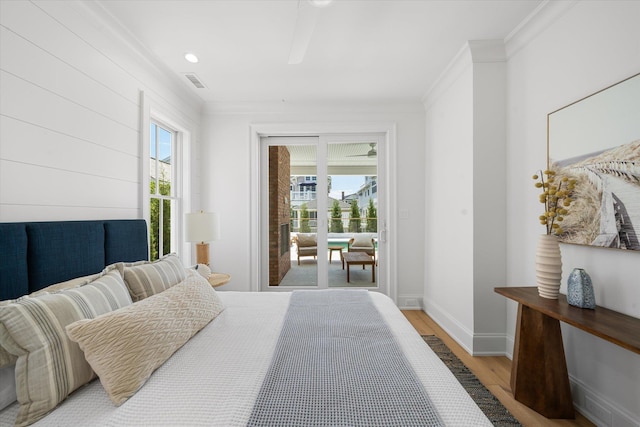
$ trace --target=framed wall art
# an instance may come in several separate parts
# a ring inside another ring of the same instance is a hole
[[[566,243],[640,251],[640,73],[548,114],[547,122],[548,139],[547,143],[549,167],[560,176],[567,176],[577,181],[569,214],[565,216],[560,241]]]

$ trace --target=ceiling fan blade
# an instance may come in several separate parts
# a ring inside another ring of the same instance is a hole
[[[310,40],[314,30],[317,19],[318,8],[311,6],[306,0],[299,0],[296,22],[293,36],[288,64],[300,64],[303,60]]]
[[[371,148],[366,154],[355,155],[351,155],[345,157],[375,157],[377,156],[377,152],[375,149],[375,143],[371,143],[369,144]]]
[[[377,152],[371,152],[371,151],[365,154],[355,155],[351,155],[345,157],[375,157],[377,156]]]

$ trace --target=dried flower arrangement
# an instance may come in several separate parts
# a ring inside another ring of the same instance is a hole
[[[569,212],[568,209],[573,201],[571,196],[577,180],[566,177],[560,177],[556,176],[556,172],[552,170],[546,170],[532,176],[533,179],[537,181],[535,187],[542,190],[539,196],[540,202],[544,204],[545,209],[544,214],[539,216],[540,223],[546,227],[546,234],[551,235],[551,234],[560,235],[564,232],[560,224]]]

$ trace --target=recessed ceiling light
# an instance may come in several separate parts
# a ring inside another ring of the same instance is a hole
[[[332,1],[333,0],[308,0],[310,4],[316,7],[318,7],[320,8],[328,6]]]
[[[198,63],[199,61],[198,57],[195,54],[191,53],[186,53],[184,56],[187,61],[191,63]]]

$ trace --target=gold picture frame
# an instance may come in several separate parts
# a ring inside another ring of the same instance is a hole
[[[575,178],[578,183],[572,196],[573,202],[562,226],[563,232],[559,237],[561,242],[583,245],[631,250],[640,250],[640,72],[619,82],[548,114],[547,119],[547,148],[548,166],[560,175]]]

